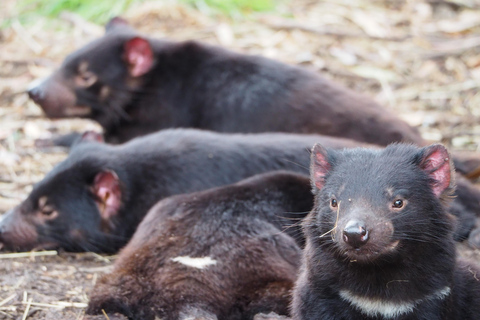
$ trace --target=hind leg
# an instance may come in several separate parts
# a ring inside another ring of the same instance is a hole
[[[152,309],[150,304],[144,293],[146,289],[137,282],[134,277],[113,273],[106,275],[99,279],[92,292],[86,312],[86,314],[91,316],[96,315],[108,314],[108,315],[117,313],[125,316],[129,319],[155,320],[155,313]],[[117,319],[123,320],[121,317]]]

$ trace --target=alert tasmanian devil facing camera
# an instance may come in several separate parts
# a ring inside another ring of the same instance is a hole
[[[296,284],[293,302],[293,320],[316,320],[323,319],[336,320],[375,319],[472,320],[480,318],[480,272],[478,268],[456,260],[455,245],[452,236],[452,221],[445,209],[454,189],[453,167],[447,150],[442,145],[434,145],[420,149],[409,145],[394,144],[382,150],[353,149],[339,152],[316,145],[313,149],[311,164],[311,179],[315,197],[314,208],[304,221],[304,230],[306,238],[302,270]]]
[[[294,225],[310,211],[313,205],[308,177],[288,172],[272,172],[250,178],[235,184],[184,195],[173,196],[161,201],[151,209],[129,243],[120,253],[112,272],[100,278],[91,294],[87,314],[102,314],[102,309],[110,315],[117,313],[125,315],[130,319],[146,320],[159,318],[171,320],[202,319],[249,320],[258,312],[288,314],[290,294],[300,262],[301,250],[294,240],[298,235]]]
[[[44,81],[34,83],[29,90],[30,97],[39,104],[49,117],[86,117],[98,121],[103,128],[107,142],[120,143],[137,136],[172,127],[185,127],[207,129],[215,131],[252,133],[261,132],[283,132],[316,133],[345,137],[361,141],[383,145],[396,141],[403,141],[422,144],[423,140],[417,130],[411,127],[392,113],[369,98],[345,88],[306,69],[281,63],[264,57],[241,54],[195,41],[175,42],[144,37],[128,26],[124,20],[115,17],[107,26],[107,31],[105,35],[69,55],[60,68]]]

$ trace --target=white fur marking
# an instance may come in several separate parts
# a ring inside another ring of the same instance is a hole
[[[200,269],[205,269],[207,266],[214,265],[218,262],[209,257],[198,257],[193,258],[188,256],[180,256],[178,257],[170,259],[175,262],[178,262],[187,266],[188,266]]]
[[[422,299],[415,300],[411,302],[398,303],[386,301],[379,299],[375,299],[367,298],[352,294],[352,293],[347,290],[341,290],[339,293],[342,299],[361,310],[361,312],[368,316],[382,316],[385,318],[395,318],[399,316],[413,311],[414,307],[422,302],[437,299],[443,299],[449,295],[451,290],[450,287],[446,287]]]

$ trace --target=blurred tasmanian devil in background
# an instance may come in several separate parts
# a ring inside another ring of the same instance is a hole
[[[127,242],[148,210],[159,200],[172,195],[196,191],[236,182],[256,174],[279,169],[307,173],[309,155],[308,150],[317,140],[329,146],[347,147],[352,144],[349,140],[315,135],[263,134],[223,134],[191,129],[170,129],[135,139],[123,145],[111,145],[89,141],[80,143],[72,149],[67,159],[60,163],[39,182],[23,202],[0,218],[0,245],[10,250],[25,250],[60,247],[70,251],[115,252]],[[88,136],[88,141],[97,139]]]
[[[384,145],[394,141],[402,141],[423,144],[423,140],[417,131],[369,98],[336,84],[304,68],[288,65],[262,57],[245,55],[195,41],[175,42],[147,38],[140,35],[120,18],[114,18],[108,23],[105,36],[70,54],[59,69],[46,79],[32,84],[28,93],[33,100],[40,105],[48,116],[53,118],[70,117],[84,117],[96,120],[103,128],[107,142],[119,143],[140,135],[171,127],[186,127],[201,128],[223,132],[279,132],[317,133],[351,138],[356,140]]]

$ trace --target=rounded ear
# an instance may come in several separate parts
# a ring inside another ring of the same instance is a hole
[[[107,33],[119,27],[128,27],[130,28],[128,21],[118,16],[117,17],[113,17],[105,26],[105,29],[106,33]]]
[[[429,177],[431,181],[431,187],[434,194],[440,198],[444,192],[453,189],[454,185],[454,177],[453,173],[454,169],[450,155],[446,148],[440,144],[435,144],[421,149],[420,167]]]
[[[96,195],[97,205],[99,209],[102,220],[108,221],[113,217],[117,215],[121,205],[121,200],[122,195],[120,183],[118,176],[114,171],[110,170],[106,170],[100,172],[95,176],[93,184],[93,193]]]
[[[322,189],[325,183],[326,176],[331,169],[331,165],[328,161],[328,152],[324,147],[319,144],[315,144],[312,149],[311,156],[311,163],[310,168],[312,188]]]
[[[104,143],[104,138],[102,134],[91,130],[88,130],[84,132],[80,138],[80,143],[87,142],[95,142]]]
[[[154,58],[152,48],[148,40],[144,38],[137,36],[125,42],[124,47],[124,59],[128,66],[129,72],[132,77],[138,77],[143,75],[150,71],[153,65]]]

